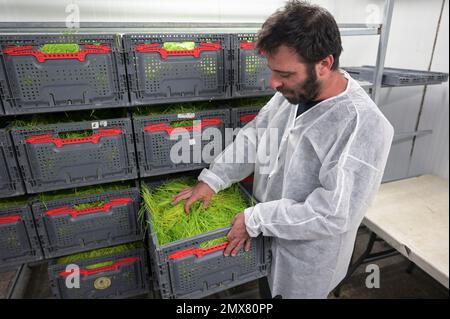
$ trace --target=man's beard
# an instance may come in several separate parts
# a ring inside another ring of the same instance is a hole
[[[317,79],[317,73],[316,75],[314,64],[307,64],[307,78],[302,84],[298,84],[294,90],[287,89],[283,89],[283,87],[276,89],[292,104],[307,103],[315,100],[319,94],[321,86],[319,81]],[[288,94],[288,96],[285,95]]]

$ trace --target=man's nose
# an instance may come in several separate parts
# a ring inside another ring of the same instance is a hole
[[[282,86],[282,82],[272,73],[270,81],[270,84],[271,88],[275,89],[276,90],[277,88]]]

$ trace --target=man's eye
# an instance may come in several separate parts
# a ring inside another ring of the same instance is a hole
[[[285,78],[287,78],[291,75],[288,73],[282,73],[281,72],[280,77]]]

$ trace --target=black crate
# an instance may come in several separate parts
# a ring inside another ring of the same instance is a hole
[[[273,95],[276,91],[270,87],[271,74],[271,70],[267,67],[267,59],[254,49],[256,34],[236,34],[232,36],[233,58],[233,64],[232,97]]]
[[[230,62],[228,56],[230,42],[229,35],[223,34],[123,34],[123,41],[127,59],[127,71],[131,102],[134,105],[195,101],[218,99],[223,99],[230,96],[229,77]],[[164,42],[195,42],[196,46],[193,50],[176,51],[163,49]]]
[[[38,261],[43,259],[41,248],[31,212],[31,208],[29,204],[25,203],[26,204],[17,205],[5,208],[0,208],[0,268],[3,268],[15,265]]]
[[[111,255],[86,259],[78,262],[70,263],[79,267],[80,273],[79,288],[68,288],[66,284],[66,280],[72,280],[67,276],[74,275],[67,264],[58,264],[56,259],[50,261],[48,271],[53,297],[60,299],[118,299],[132,297],[148,293],[149,289],[149,273],[147,255],[144,248],[140,248],[124,252],[111,254]],[[93,269],[87,269],[86,267],[106,262],[110,262],[113,264]]]
[[[135,138],[141,177],[154,176],[169,173],[179,172],[198,169],[209,165],[210,161],[222,151],[225,145],[225,128],[229,127],[229,109],[216,109],[218,110],[202,111],[193,113],[173,114],[149,116],[138,116],[133,119],[135,132]],[[181,134],[179,129],[172,129],[169,125],[172,121],[187,119],[199,120],[202,127],[198,132],[191,127],[185,127],[185,133]],[[171,160],[170,152],[176,143],[183,143],[189,151],[188,156],[184,162],[176,163]],[[203,140],[201,135],[207,128],[216,128],[221,132],[220,140],[211,135],[208,139]],[[201,156],[206,145],[213,151],[207,154],[212,158],[206,159]],[[196,145],[201,145],[197,150]]]
[[[63,123],[36,126],[32,128],[24,127],[16,127],[11,129],[13,141],[26,188],[28,193],[33,193],[84,186],[137,178],[137,170],[133,140],[131,120],[127,118],[116,119]],[[65,132],[82,131],[84,130],[92,130],[92,135],[84,138],[59,138],[57,134]]]
[[[230,227],[219,229],[164,245],[159,245],[157,237],[150,222],[149,242],[151,266],[154,278],[153,282],[155,290],[165,299],[192,298],[201,298],[257,279],[266,276],[271,262],[270,247],[268,239],[262,236],[252,239],[251,249],[248,253],[241,249],[235,257],[222,255],[227,243],[205,248],[199,248],[202,243],[225,236],[229,232]],[[164,182],[152,182],[148,187],[156,187]],[[242,188],[243,192],[250,201],[250,195]]]
[[[136,241],[143,239],[142,230],[137,218],[140,205],[140,194],[137,188],[126,189],[96,194],[71,197],[50,201],[45,203],[38,201],[32,204],[32,208],[44,255],[47,259],[114,245]],[[92,208],[76,209],[74,205],[94,202],[103,201],[104,205]]]
[[[10,197],[15,196],[21,195],[25,193],[25,187],[24,189],[22,178],[19,171],[10,136],[8,131],[4,129],[0,129],[0,198]]]
[[[124,61],[120,51],[120,39],[118,35],[110,34],[19,34],[15,35],[0,35],[0,91],[3,92],[1,99],[6,114],[17,114],[66,111],[87,109],[120,107],[129,105]],[[63,44],[71,43],[80,45],[80,51],[73,53],[54,53],[50,54],[41,52],[40,47],[45,44]]]

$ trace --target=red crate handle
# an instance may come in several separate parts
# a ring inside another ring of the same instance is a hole
[[[0,217],[0,225],[4,224],[8,224],[20,221],[21,219],[22,218],[18,215],[11,215],[13,216]]]
[[[100,129],[95,133],[92,136],[79,138],[63,138],[55,137],[51,134],[48,134],[28,137],[25,141],[26,143],[35,144],[50,143],[54,143],[57,148],[60,148],[65,145],[74,144],[89,143],[98,144],[101,138],[109,136],[115,136],[123,133],[122,129],[113,128],[109,129]]]
[[[249,176],[243,179],[242,182],[245,183],[253,183],[254,181],[254,176],[252,175],[250,176]]]
[[[135,51],[145,53],[155,52],[159,53],[162,59],[166,59],[169,56],[193,56],[196,58],[200,57],[201,52],[206,51],[217,51],[223,47],[218,43],[209,43],[201,42],[198,47],[191,50],[168,50],[164,48],[161,48],[159,43],[143,44],[137,44],[135,47]]]
[[[174,128],[170,126],[165,123],[153,124],[148,125],[144,127],[144,131],[147,132],[155,132],[164,131],[169,135],[170,135],[175,132],[181,132],[184,130],[190,131],[188,132],[194,131],[198,132],[199,131],[203,128],[207,126],[216,125],[223,123],[223,120],[219,118],[206,118],[201,120],[201,125],[186,126]]]
[[[81,209],[76,209],[69,206],[65,206],[45,211],[45,216],[50,216],[71,215],[72,219],[83,215],[95,213],[100,212],[109,212],[114,206],[126,204],[132,202],[132,198],[128,197],[124,197],[122,198],[118,198],[112,199],[107,203],[101,206],[89,208]]]
[[[240,117],[240,121],[245,122],[249,122],[253,120],[257,115],[257,113],[253,114],[249,114],[241,116]]]
[[[201,258],[206,255],[214,252],[217,251],[225,249],[228,245],[228,241],[217,245],[206,248],[198,248],[194,247],[181,250],[171,254],[169,257],[171,260],[183,258],[191,255],[195,255],[197,258]]]
[[[240,44],[240,48],[246,50],[254,50],[255,48],[255,42],[251,41],[241,41]]]
[[[121,259],[116,262],[112,265],[101,267],[94,269],[80,269],[80,274],[85,277],[99,273],[109,271],[116,271],[122,266],[126,265],[131,264],[140,260],[140,258],[136,256],[137,257],[130,257]],[[75,273],[77,271],[72,271],[70,272],[66,271],[58,273],[60,277],[66,277]]]
[[[47,60],[73,59],[77,59],[81,62],[84,62],[88,54],[105,54],[111,52],[111,48],[107,45],[99,45],[85,44],[83,49],[77,52],[67,53],[44,53],[39,50],[33,50],[33,45],[16,46],[12,46],[5,48],[4,53],[12,56],[31,55],[35,57],[37,61],[41,63]]]

